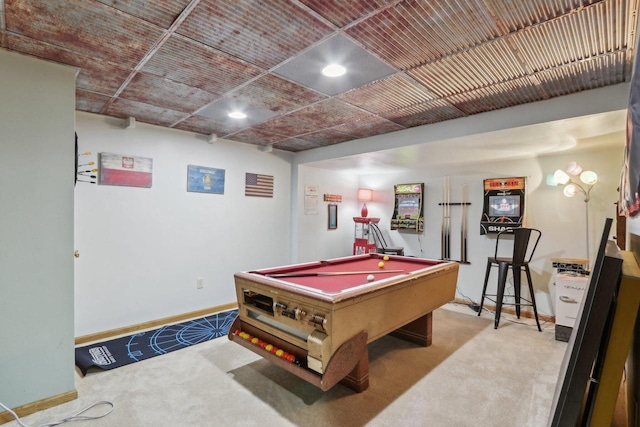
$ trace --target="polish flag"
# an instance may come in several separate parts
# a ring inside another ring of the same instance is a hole
[[[149,188],[152,186],[152,177],[153,159],[141,157],[127,156],[109,153],[99,153],[100,158],[99,161],[100,166],[99,183],[106,185],[144,187]]]

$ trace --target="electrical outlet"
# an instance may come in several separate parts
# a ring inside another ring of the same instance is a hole
[[[204,285],[204,279],[202,278],[197,278],[196,281],[197,289],[203,289]]]

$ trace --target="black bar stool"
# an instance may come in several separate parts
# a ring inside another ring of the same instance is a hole
[[[536,305],[529,265],[541,236],[541,232],[537,229],[527,228],[515,228],[502,231],[497,235],[495,252],[494,256],[488,258],[484,283],[478,316],[480,316],[485,298],[495,302],[496,306],[494,329],[498,328],[501,313],[502,305],[515,305],[517,318],[520,318],[521,306],[532,306],[539,332],[541,330]],[[508,234],[513,236],[513,252],[512,257],[498,257],[498,251],[501,237]],[[512,269],[514,286],[514,303],[503,303],[507,274],[510,267]],[[497,294],[486,294],[487,285],[492,266],[498,266],[498,279]],[[521,296],[521,273],[524,268],[526,274],[531,300],[527,300]],[[495,301],[488,297],[496,297]]]
[[[404,256],[404,247],[389,247],[382,233],[377,224],[371,223],[370,225],[373,233],[374,239],[376,243],[377,249],[377,253],[392,255]]]

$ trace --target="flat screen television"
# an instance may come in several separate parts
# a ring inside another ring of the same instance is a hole
[[[520,217],[520,195],[491,195],[489,198],[489,217]]]

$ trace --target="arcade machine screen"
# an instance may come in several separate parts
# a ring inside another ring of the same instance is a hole
[[[398,203],[398,215],[402,218],[408,219],[409,218],[418,218],[420,215],[420,201],[418,195],[399,195],[397,199]]]
[[[520,196],[506,196],[496,195],[494,196],[489,196],[489,215],[492,217],[513,217],[517,218],[520,217]]]

